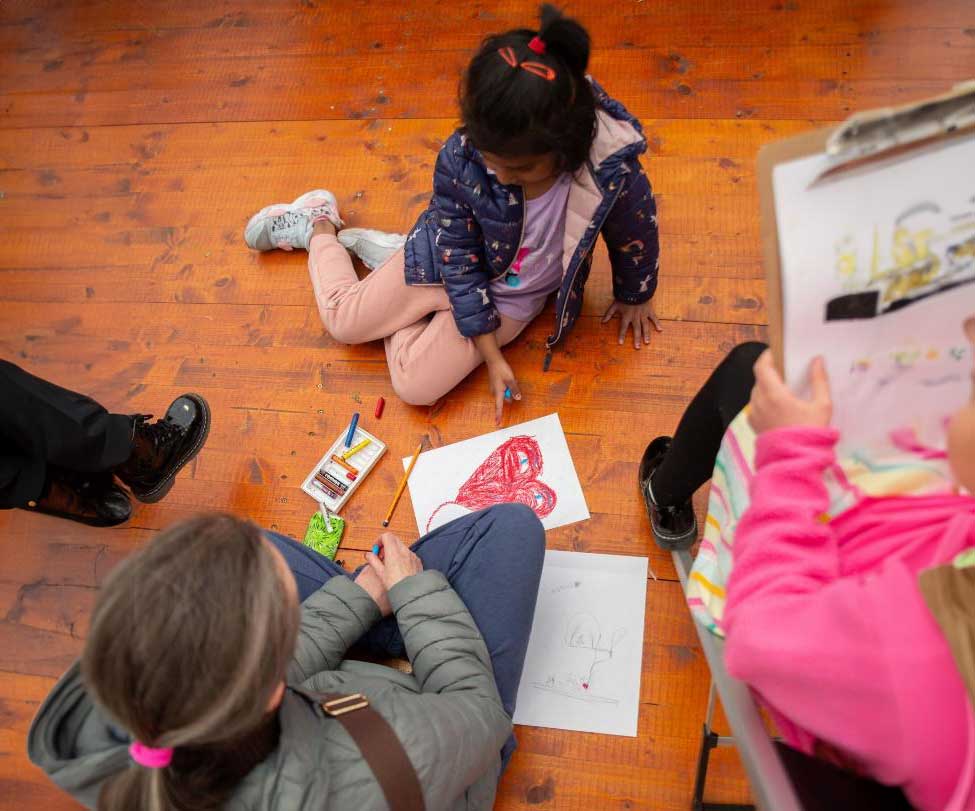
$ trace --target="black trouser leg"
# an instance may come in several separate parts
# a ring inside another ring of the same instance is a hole
[[[0,508],[18,507],[38,498],[43,488],[49,465],[81,472],[100,472],[112,470],[127,460],[132,452],[132,419],[126,415],[112,414],[90,398],[55,385],[28,373],[12,363],[0,360]]]
[[[663,506],[677,506],[688,501],[696,490],[710,479],[723,436],[729,424],[748,402],[754,383],[753,365],[767,346],[759,342],[748,342],[735,347],[717,367],[684,412],[673,438],[672,446],[652,476],[652,491],[657,504]]]
[[[23,505],[29,501],[38,499],[44,486],[46,471],[46,465],[42,459],[14,453],[12,449],[0,445],[0,510]]]

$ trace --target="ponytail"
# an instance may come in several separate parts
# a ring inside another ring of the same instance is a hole
[[[168,811],[174,807],[166,801],[163,785],[163,775],[156,770],[150,770],[135,766],[107,780],[102,789],[98,802],[98,811],[130,811],[135,808],[141,811]]]
[[[564,16],[560,10],[551,4],[547,3],[541,6],[540,13],[541,26],[538,35],[545,46],[545,52],[554,56],[560,61],[578,78],[584,78],[588,65],[590,53],[590,37],[585,28],[573,19]]]
[[[595,102],[586,74],[590,52],[590,38],[584,27],[548,3],[540,7],[540,30],[516,29],[487,37],[471,61],[461,82],[460,106],[464,132],[477,149],[503,156],[516,157],[554,153],[562,171],[575,172],[586,162],[595,132]]]

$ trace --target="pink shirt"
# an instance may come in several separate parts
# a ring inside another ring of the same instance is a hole
[[[975,714],[947,643],[923,599],[916,580],[923,569],[950,562],[958,553],[975,545],[975,498],[963,495],[867,498],[830,522],[820,520],[829,503],[823,475],[834,464],[837,433],[828,429],[788,428],[762,434],[756,444],[756,471],[750,485],[751,504],[738,525],[734,545],[735,564],[727,587],[725,657],[729,672],[750,685],[771,710],[786,741],[809,754],[818,740],[840,749],[878,782],[901,786],[912,805],[923,811],[971,811],[975,806]]]
[[[567,200],[572,181],[571,175],[565,172],[557,179],[552,187],[542,195],[526,202],[526,214],[521,246],[515,259],[505,276],[491,282],[491,297],[500,314],[519,321],[530,321],[542,311],[549,295],[558,289],[562,280],[563,243]]]

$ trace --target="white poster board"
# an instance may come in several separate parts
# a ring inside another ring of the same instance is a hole
[[[814,181],[828,165],[828,157],[817,155],[778,165],[772,170],[780,248],[785,370],[788,384],[802,391],[810,359],[821,353],[825,358],[832,386],[834,421],[847,451],[875,441],[888,442],[892,431],[907,431],[924,444],[943,446],[944,420],[965,402],[970,392],[971,348],[962,331],[963,318],[975,312],[975,137]]]
[[[419,532],[423,534],[456,518],[498,503],[519,502],[533,508],[547,530],[591,517],[557,413],[544,417],[422,453],[409,479],[409,489]],[[409,464],[411,458],[403,458],[404,470]]]
[[[514,717],[517,724],[636,737],[638,724],[648,563],[645,557],[590,554],[550,550],[546,552],[537,605]]]

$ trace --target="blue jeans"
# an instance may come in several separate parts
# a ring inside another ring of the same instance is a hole
[[[492,662],[496,684],[506,712],[513,715],[532,624],[545,549],[544,529],[532,510],[522,505],[503,504],[462,517],[436,529],[411,546],[426,568],[442,572],[468,608],[486,643]],[[332,561],[306,546],[280,534],[267,532],[267,536],[284,556],[296,579],[300,599],[304,600],[333,576],[354,576]],[[358,643],[375,656],[406,658],[406,652],[394,616],[380,620]],[[516,745],[513,734],[502,749],[502,764],[506,765]]]

